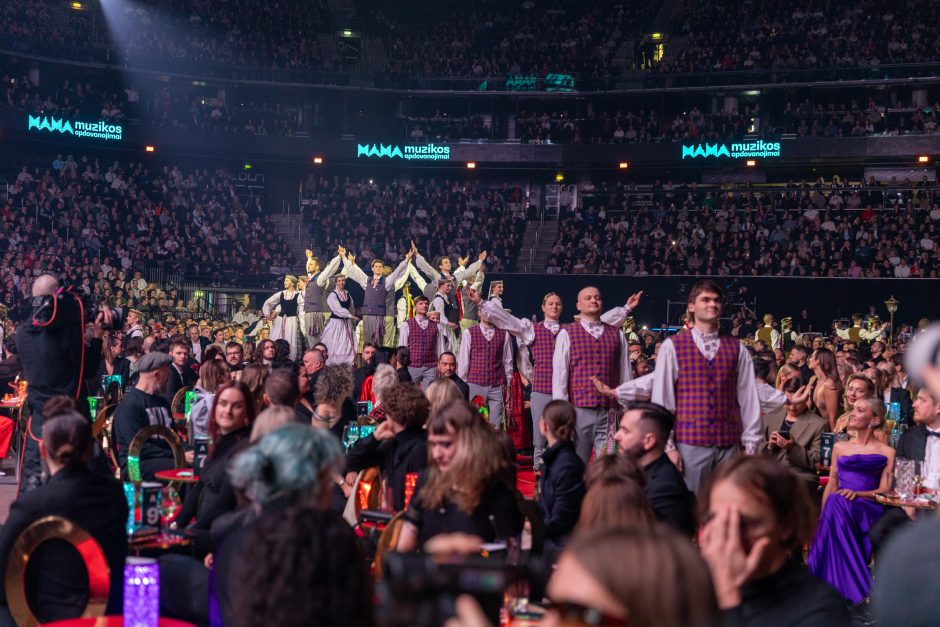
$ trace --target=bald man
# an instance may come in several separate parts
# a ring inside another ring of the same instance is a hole
[[[82,379],[97,371],[101,357],[101,326],[96,324],[96,335],[84,349],[83,362],[83,320],[78,298],[70,293],[58,296],[59,282],[52,274],[40,274],[31,285],[32,297],[45,297],[42,305],[34,308],[33,317],[36,324],[28,323],[21,325],[15,337],[17,352],[21,360],[25,379],[30,382],[27,401],[31,412],[30,435],[26,440],[20,491],[25,492],[39,485],[41,467],[37,440],[41,437],[43,420],[42,405],[53,396],[65,395],[75,399],[78,410],[88,416],[87,397],[89,393]]]
[[[594,382],[595,378],[612,389],[631,379],[631,367],[626,339],[618,327],[604,323],[601,319],[603,301],[599,290],[592,286],[579,291],[576,306],[581,318],[559,331],[556,337],[552,363],[552,394],[554,399],[568,400],[575,407],[577,416],[576,428],[578,435],[576,446],[579,457],[586,463],[590,457],[592,448],[596,457],[605,454],[613,443],[608,439],[611,414],[617,402],[609,396],[602,394]]]

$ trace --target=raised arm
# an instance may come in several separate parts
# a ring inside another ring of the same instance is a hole
[[[458,284],[465,278],[468,276],[473,276],[479,270],[482,263],[485,259],[487,254],[485,251],[480,254],[478,260],[470,265],[470,266],[463,269],[459,268],[453,273],[455,280]]]
[[[356,263],[352,257],[343,257],[342,260],[344,272],[347,276],[358,284],[364,289],[368,286],[369,278]]]
[[[408,269],[410,261],[410,257],[406,256],[396,268],[386,277],[384,285],[387,290],[398,290],[398,282],[407,276]]]
[[[611,326],[620,327],[626,319],[638,305],[642,296],[643,292],[641,291],[631,295],[624,306],[615,307],[601,315],[601,321]]]
[[[417,270],[414,265],[410,264],[408,266],[408,274],[415,282],[418,288],[419,293],[423,292],[428,283],[424,278]]]
[[[535,335],[533,324],[530,320],[523,318],[517,318],[495,303],[491,301],[483,301],[479,304],[481,312],[488,316],[491,323],[495,326],[520,339],[522,345],[529,345],[534,341]],[[470,297],[476,302],[479,298],[479,295]],[[471,295],[477,294],[471,290]]]
[[[441,275],[439,271],[431,266],[427,261],[420,253],[415,253],[415,262],[417,266],[432,282],[440,281]]]
[[[338,255],[332,259],[326,267],[322,269],[316,278],[316,284],[322,288],[326,287],[331,277],[336,273],[341,261],[341,255]]]

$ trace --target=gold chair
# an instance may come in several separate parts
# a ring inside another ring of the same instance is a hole
[[[376,467],[372,467],[362,471],[358,484],[355,501],[355,510],[357,520],[362,510],[378,510],[382,508],[383,490],[383,484],[380,470]]]
[[[15,621],[21,627],[32,627],[40,625],[40,621],[32,611],[27,598],[25,576],[29,560],[41,544],[50,540],[65,540],[81,555],[87,571],[89,586],[88,602],[82,612],[81,617],[99,617],[105,614],[110,587],[110,570],[102,548],[89,533],[66,519],[56,516],[48,516],[34,522],[20,534],[12,549],[6,565],[5,588],[8,606]]]
[[[391,551],[395,551],[397,547],[400,534],[404,525],[404,512],[399,512],[389,521],[379,537],[377,544],[373,567],[374,576],[377,581],[382,579],[382,562],[384,555]]]
[[[140,469],[140,453],[144,444],[153,436],[163,437],[169,444],[173,455],[175,468],[183,468],[185,464],[185,459],[179,436],[173,430],[161,425],[150,425],[139,430],[130,443],[127,454],[127,461],[128,477],[130,481],[137,483],[142,481]]]
[[[122,399],[121,386],[116,381],[112,381],[106,388],[104,392],[104,400],[106,405],[116,405]]]

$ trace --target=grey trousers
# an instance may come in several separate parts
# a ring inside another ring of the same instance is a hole
[[[312,348],[315,344],[320,343],[323,330],[330,316],[329,312],[305,312],[302,320],[303,330],[307,343],[307,348]]]
[[[531,392],[531,406],[532,428],[534,449],[533,454],[533,467],[538,470],[541,466],[542,455],[546,447],[546,442],[544,437],[539,430],[539,422],[547,404],[552,401],[552,395],[535,392]]]
[[[688,488],[695,493],[697,497],[701,496],[715,467],[724,461],[733,457],[739,453],[740,447],[736,446],[724,447],[706,447],[675,443],[683,463],[683,471],[684,479]]]
[[[590,458],[593,449],[596,458],[606,453],[605,448],[607,442],[609,409],[604,407],[594,407],[588,408],[576,407],[576,425],[577,439],[575,444],[578,456],[587,464]]]
[[[480,396],[486,400],[489,411],[489,422],[495,429],[499,429],[502,422],[503,412],[504,390],[504,386],[481,386],[468,382],[470,398],[471,402],[475,396]]]
[[[364,315],[362,318],[363,322],[362,340],[362,344],[368,342],[372,342],[379,346],[384,346],[384,336],[386,331],[385,322],[385,316]]]
[[[414,384],[420,386],[422,390],[426,389],[437,377],[437,367],[413,367],[409,366],[408,370]]]

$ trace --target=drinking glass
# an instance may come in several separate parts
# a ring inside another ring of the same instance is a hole
[[[895,477],[895,489],[902,499],[909,499],[914,497],[915,478],[915,465],[913,460],[898,458],[895,462],[895,467],[894,471]]]

